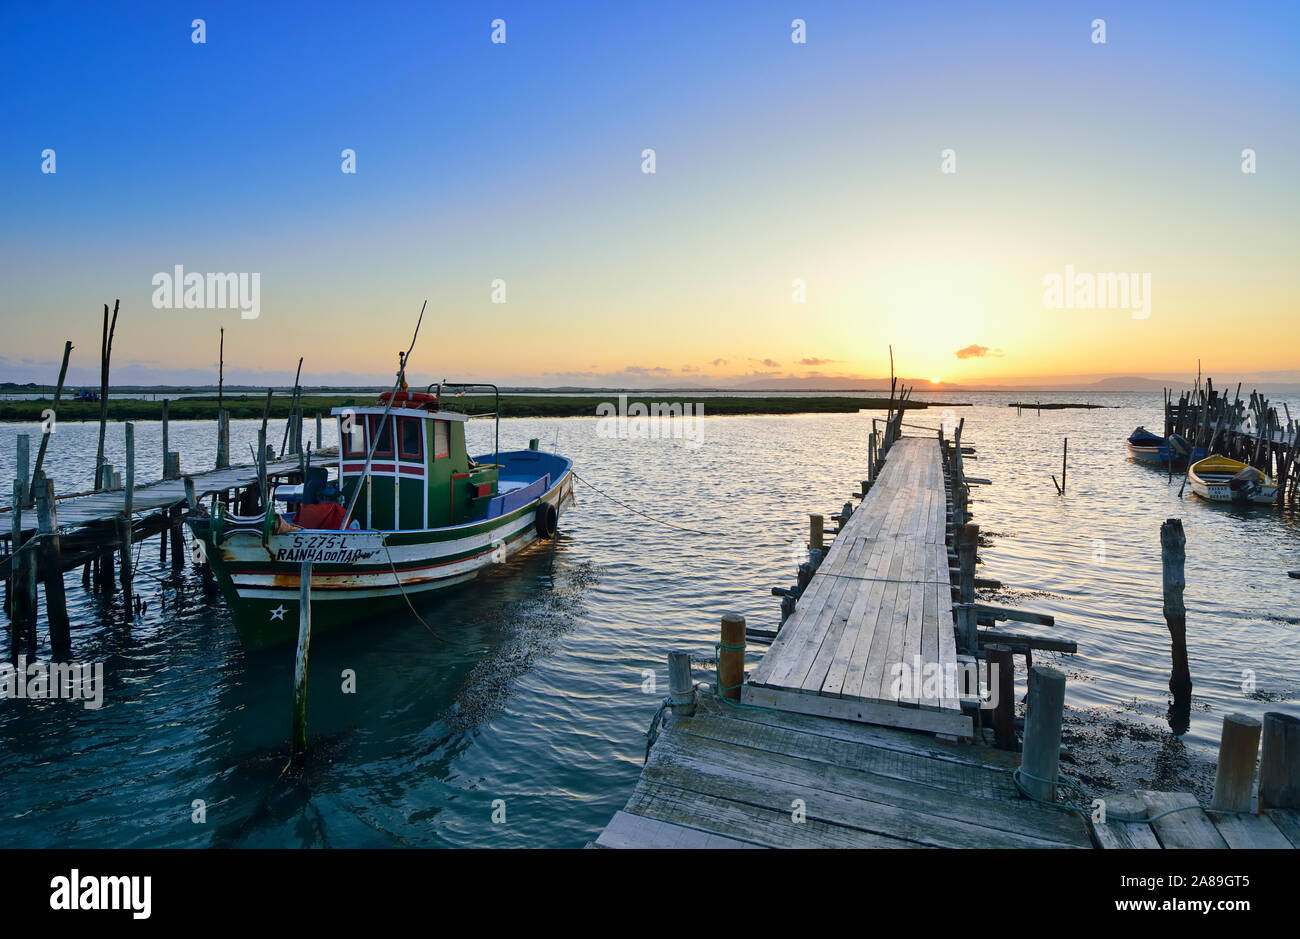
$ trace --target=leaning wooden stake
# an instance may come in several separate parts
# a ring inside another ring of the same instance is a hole
[[[101,373],[99,425],[95,475],[97,488],[109,488],[101,485],[101,468],[104,463],[104,445],[107,416],[109,379],[112,344],[120,300],[115,302],[110,325],[108,305],[104,304],[104,316],[101,349]]]
[[[1250,716],[1238,713],[1232,713],[1224,716],[1211,809],[1229,812],[1250,812],[1258,751],[1262,722]]]
[[[1300,809],[1300,717],[1279,712],[1266,712],[1263,717],[1259,779],[1259,809]]]
[[[1056,783],[1059,778],[1059,761],[1066,675],[1055,668],[1044,666],[1033,666],[1029,669],[1028,684],[1028,708],[1026,713],[1020,782],[1025,791],[1033,798],[1051,802],[1056,800]]]
[[[70,356],[73,346],[71,342],[66,341],[63,358],[58,380],[51,407],[57,421],[57,412],[66,376]],[[43,433],[34,468],[33,473],[41,471],[50,436],[55,431],[55,422],[51,421],[47,425]]]
[[[1171,638],[1172,660],[1169,688],[1174,693],[1176,705],[1189,702],[1192,689],[1186,643],[1186,613],[1183,597],[1185,586],[1185,535],[1180,519],[1169,519],[1161,525],[1164,615]]]
[[[677,650],[668,653],[669,691],[667,703],[674,715],[689,716],[695,714],[696,704],[695,689],[691,671],[690,652]]]
[[[732,700],[740,700],[740,688],[744,678],[744,661],[746,641],[745,617],[736,613],[726,613],[721,616],[721,641],[718,648],[719,695]]]
[[[305,754],[307,745],[306,718],[307,670],[311,631],[311,595],[312,561],[304,560],[300,568],[299,626],[294,675],[294,702],[292,736],[293,759],[298,760]]]

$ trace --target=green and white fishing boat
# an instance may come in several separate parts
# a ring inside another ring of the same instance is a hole
[[[383,394],[372,407],[334,408],[341,446],[332,464],[307,468],[301,486],[280,487],[260,515],[242,517],[217,510],[209,517],[189,521],[247,647],[260,647],[298,636],[300,577],[304,560],[311,562],[310,600],[313,631],[414,609],[423,594],[473,580],[482,569],[503,563],[539,539],[554,538],[561,513],[573,501],[571,460],[539,450],[534,439],[527,450],[500,451],[498,411],[474,416],[453,407],[459,401],[446,392],[496,387],[443,383],[421,392],[395,391]],[[496,422],[494,452],[471,458],[466,449],[465,425],[470,416],[492,417]],[[275,511],[275,500],[287,498],[299,506],[290,518]]]

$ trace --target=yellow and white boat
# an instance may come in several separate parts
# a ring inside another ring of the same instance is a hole
[[[1189,468],[1188,477],[1193,491],[1203,498],[1215,502],[1270,504],[1275,500],[1277,487],[1274,481],[1266,474],[1242,462],[1219,455],[1213,455],[1195,463]]]

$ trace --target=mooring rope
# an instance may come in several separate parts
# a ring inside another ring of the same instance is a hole
[[[580,476],[576,471],[572,471],[573,476],[598,494],[628,510],[647,519],[669,528],[698,535],[709,535],[710,533],[679,526],[643,512],[623,502],[599,489]]]
[[[1020,767],[1012,771],[1011,775],[1014,783],[1021,795],[1037,803],[1059,810],[1077,814],[1084,817],[1090,816],[1092,801],[1082,787],[1066,774],[1061,773],[1056,780],[1047,779],[1035,775]],[[1024,778],[1074,791],[1082,801],[1088,802],[1089,808],[1084,809],[1074,805],[1043,799],[1030,793],[1021,781]],[[1189,805],[1170,809],[1153,816],[1145,817],[1134,817],[1106,811],[1106,819],[1129,823],[1149,823],[1180,812],[1201,808],[1199,801]]]
[[[447,639],[439,634],[419,615],[411,601],[397,572],[386,542],[382,542],[388,562],[396,583],[407,605],[411,612],[430,634],[443,643],[449,643]]]

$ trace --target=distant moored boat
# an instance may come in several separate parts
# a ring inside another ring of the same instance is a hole
[[[1188,472],[1188,479],[1194,492],[1201,497],[1211,501],[1244,504],[1271,504],[1276,498],[1277,486],[1267,474],[1245,463],[1216,454],[1192,464]]]

